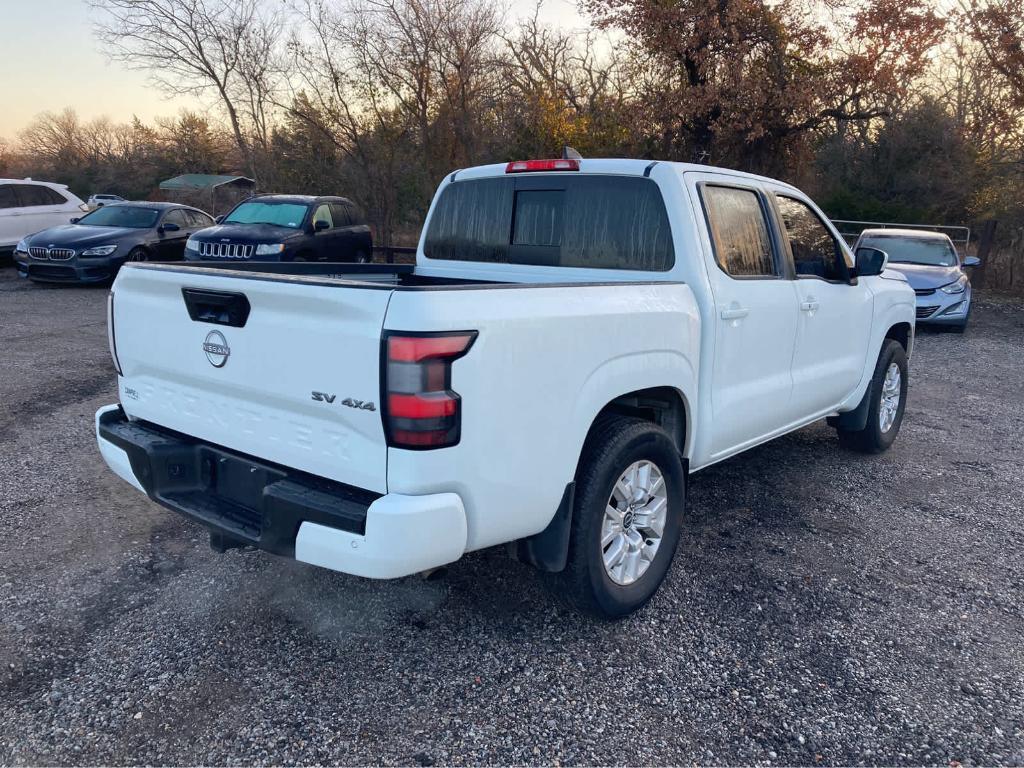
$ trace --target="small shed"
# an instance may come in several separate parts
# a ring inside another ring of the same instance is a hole
[[[255,180],[247,177],[228,175],[202,174],[185,174],[160,182],[159,189],[175,199],[203,208],[216,215],[231,207],[241,199],[252,196],[256,186]]]

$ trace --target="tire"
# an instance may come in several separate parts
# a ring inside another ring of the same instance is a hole
[[[596,423],[584,446],[577,472],[567,566],[561,573],[551,575],[557,596],[572,607],[600,618],[622,618],[638,610],[652,597],[666,576],[677,548],[685,507],[685,476],[680,456],[672,439],[656,425],[639,419],[623,417],[607,417]],[[625,506],[619,482],[631,468],[639,473],[632,476],[638,489],[644,486],[644,467],[655,466],[646,470],[647,490],[634,496],[637,505],[646,494],[648,501],[642,506]],[[661,539],[656,541],[656,530],[661,500],[665,503]],[[606,512],[613,500],[622,514],[617,524]],[[606,560],[614,564],[617,553],[625,553],[613,567],[606,567]],[[655,471],[662,477],[662,485],[657,486]],[[657,544],[653,557],[649,557],[652,542]],[[608,543],[601,542],[603,534],[612,537]]]
[[[355,255],[353,263],[362,264],[366,264],[371,263],[372,257],[368,255],[365,251],[358,251]]]
[[[887,339],[881,350],[872,379],[865,394],[869,404],[866,424],[863,429],[854,431],[837,428],[840,443],[846,448],[862,453],[875,454],[886,451],[894,442],[899,432],[905,410],[909,377],[906,353],[903,347],[895,340]],[[886,390],[889,415],[886,419],[882,418],[883,390]],[[890,370],[893,366],[899,374],[899,379],[894,389]],[[897,390],[899,399],[892,411],[892,396]]]
[[[131,250],[126,258],[126,263],[131,262],[143,262],[148,261],[149,255],[145,248],[137,246]]]

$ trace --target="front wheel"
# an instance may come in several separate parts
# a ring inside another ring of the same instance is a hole
[[[571,605],[587,613],[607,618],[621,618],[641,608],[653,595],[666,576],[678,543],[685,505],[685,479],[681,458],[671,438],[655,424],[634,418],[612,417],[600,420],[587,438],[578,470],[567,567],[555,577],[558,591]]]
[[[126,258],[126,262],[144,262],[148,260],[148,253],[143,247],[136,247],[131,250]]]
[[[891,339],[887,339],[881,350],[872,379],[865,394],[868,400],[867,421],[863,429],[857,430],[838,429],[839,440],[844,447],[863,453],[881,453],[890,447],[898,435],[905,410],[909,376],[906,353],[902,345]]]

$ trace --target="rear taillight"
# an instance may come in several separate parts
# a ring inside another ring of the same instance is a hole
[[[569,158],[565,159],[531,160],[519,161],[515,161],[508,163],[505,170],[506,174],[526,172],[557,171],[579,171],[579,161],[576,159]]]
[[[107,333],[109,349],[115,369],[118,375],[123,375],[121,367],[117,356],[115,330],[114,325],[114,294],[112,290],[108,295],[107,308]]]
[[[389,446],[410,449],[429,449],[453,446],[459,442],[461,422],[461,397],[451,389],[451,364],[468,351],[477,335],[476,330],[445,333],[429,333],[385,332],[383,340],[386,366],[382,400],[384,425]]]

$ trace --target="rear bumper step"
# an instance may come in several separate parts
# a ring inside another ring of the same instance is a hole
[[[381,495],[275,465],[142,422],[129,420],[120,406],[110,406],[97,411],[96,426],[100,451],[112,470],[156,502],[209,528],[219,538],[237,541],[274,553],[347,573],[376,578],[395,578],[452,562],[463,555],[467,538],[465,513],[459,496],[449,493],[424,496]]]

